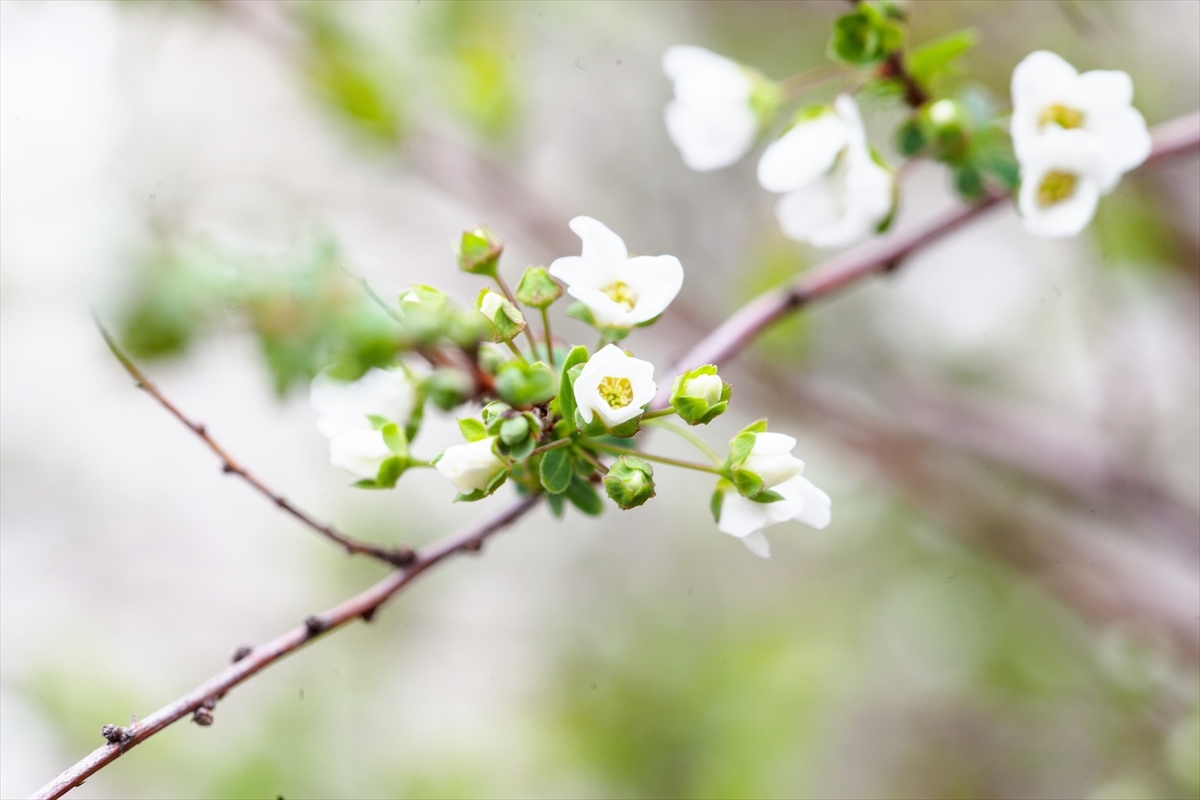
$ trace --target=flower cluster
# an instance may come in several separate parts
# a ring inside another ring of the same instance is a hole
[[[703,172],[734,164],[766,133],[774,136],[758,160],[757,175],[762,188],[782,195],[775,210],[785,236],[821,247],[842,247],[886,229],[894,216],[898,193],[894,174],[868,142],[858,105],[848,92],[839,93],[832,104],[803,107],[777,126],[784,106],[812,85],[840,77],[857,92],[877,98],[902,97],[911,113],[896,129],[896,148],[903,157],[930,156],[951,168],[955,190],[970,202],[994,192],[1016,192],[1017,208],[1028,232],[1040,237],[1077,235],[1093,217],[1099,198],[1113,189],[1124,173],[1144,162],[1152,146],[1143,117],[1132,105],[1133,83],[1124,71],[1093,71],[1081,74],[1059,56],[1042,50],[1028,55],[1012,73],[1012,116],[1008,126],[990,98],[975,88],[940,98],[931,90],[956,69],[954,61],[975,43],[974,31],[960,31],[906,53],[904,47],[907,33],[902,5],[886,0],[865,0],[836,20],[828,51],[836,66],[774,82],[759,72],[697,46],[674,46],[665,52],[661,67],[674,86],[674,98],[665,109],[667,132],[689,168]]]
[[[460,269],[494,281],[480,290],[472,308],[458,308],[444,292],[422,284],[401,295],[391,314],[403,331],[393,365],[372,368],[353,381],[342,381],[332,367],[314,378],[310,397],[320,431],[330,439],[331,463],[354,475],[360,488],[392,488],[408,468],[433,467],[455,487],[458,501],[479,501],[510,481],[521,494],[543,494],[557,516],[569,505],[588,515],[603,512],[605,495],[621,509],[636,508],[655,496],[654,463],[709,472],[716,480],[713,509],[718,529],[742,540],[756,555],[770,555],[763,529],[791,519],[819,528],[830,522],[830,498],[799,475],[803,463],[790,455],[796,441],[756,423],[735,436],[724,459],[693,432],[668,420],[672,416],[689,426],[705,425],[727,410],[732,389],[709,364],[675,375],[668,401],[653,407],[658,391],[654,366],[617,345],[636,328],[654,323],[682,288],[683,268],[673,255],[630,257],[623,239],[594,218],[576,217],[569,225],[582,241],[581,255],[560,257],[547,268],[531,265],[511,293],[498,270],[504,245],[486,227],[464,232],[456,247]],[[452,446],[428,461],[412,456],[410,444],[418,434],[427,402],[448,411],[469,411],[457,421],[465,443]],[[565,292],[577,301],[567,312],[601,334],[598,347],[569,346],[551,336],[547,311]],[[653,426],[679,435],[698,449],[703,463],[656,456],[638,447],[641,432]]]

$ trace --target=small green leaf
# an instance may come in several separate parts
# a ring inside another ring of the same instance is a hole
[[[383,426],[380,430],[384,440],[390,451],[397,456],[407,459],[408,453],[408,441],[403,430],[396,423],[390,422]]]
[[[954,32],[914,49],[907,58],[907,69],[910,75],[920,83],[927,86],[937,75],[951,72],[955,60],[973,48],[978,39],[978,32],[972,28]]]
[[[590,326],[596,327],[596,323],[591,311],[586,305],[581,302],[575,302],[568,307],[566,313],[568,316],[581,321]]]
[[[592,485],[576,477],[571,482],[566,491],[566,497],[573,505],[583,513],[592,516],[597,516],[603,513],[604,507],[603,499]]]
[[[568,447],[560,447],[543,453],[539,471],[539,477],[542,485],[549,493],[557,495],[566,492],[571,483],[574,473],[573,457]]]
[[[565,500],[563,495],[555,494],[548,494],[546,498],[552,514],[557,518],[561,518],[565,510]]]
[[[461,433],[465,440],[472,442],[484,439],[488,434],[484,425],[481,421],[473,418],[462,418],[458,420],[458,425]]]
[[[913,157],[924,149],[928,141],[928,135],[921,119],[914,115],[900,125],[895,131],[895,141],[898,152],[905,157]]]
[[[376,484],[381,488],[393,488],[399,478],[404,472],[406,465],[406,460],[398,456],[393,456],[382,463],[379,469],[376,479]]]
[[[580,345],[573,348],[567,355],[562,367],[558,395],[558,401],[563,419],[568,421],[573,426],[577,406],[575,400],[573,390],[574,375],[571,374],[572,368],[583,364],[590,358],[586,347]]]
[[[736,488],[740,494],[746,497],[753,498],[764,490],[764,482],[760,476],[747,470],[741,469],[733,471],[733,481]]]
[[[736,468],[741,466],[749,455],[753,448],[757,438],[756,433],[752,431],[744,431],[740,433],[731,441],[729,458],[731,467]]]
[[[721,484],[724,482],[719,482],[717,487],[710,499],[710,509],[715,521],[719,522],[725,494]]]
[[[784,499],[782,495],[772,490],[767,489],[763,489],[756,494],[749,498],[750,499],[755,502],[764,503],[770,503],[779,501]]]

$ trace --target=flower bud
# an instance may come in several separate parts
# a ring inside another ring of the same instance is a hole
[[[705,365],[680,375],[675,381],[670,401],[678,416],[690,425],[706,424],[726,410],[731,393],[731,386],[721,380],[714,365]]]
[[[631,456],[621,456],[610,468],[603,481],[608,495],[621,509],[626,510],[642,505],[655,495],[652,467],[647,461]]]
[[[481,227],[464,232],[455,247],[460,269],[465,272],[493,277],[497,274],[499,259],[503,250],[503,244],[489,228]]]
[[[562,287],[552,278],[544,267],[534,266],[528,268],[523,275],[515,293],[516,298],[520,303],[534,308],[545,309],[557,300],[563,293]]]
[[[495,480],[504,472],[505,464],[494,452],[496,437],[492,436],[467,444],[451,446],[445,450],[437,460],[435,466],[438,471],[455,485],[462,495],[469,496],[494,490],[500,484]]]
[[[525,329],[526,325],[525,319],[519,310],[501,294],[486,288],[480,292],[476,302],[476,308],[492,323],[494,341],[499,342],[511,341]]]

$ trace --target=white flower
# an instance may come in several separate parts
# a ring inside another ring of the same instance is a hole
[[[745,69],[736,63],[701,47],[691,46],[673,46],[666,51],[662,60],[663,72],[673,81],[675,98],[666,108],[664,114],[669,138],[680,151],[686,166],[697,171],[709,171],[730,165],[742,157],[753,145],[760,124],[750,102],[755,85]]]
[[[381,432],[367,428],[347,431],[333,438],[330,443],[330,459],[332,464],[360,478],[371,480],[376,479],[381,464],[393,455],[384,440]]]
[[[652,364],[629,356],[617,346],[609,344],[592,356],[583,368],[574,384],[574,394],[579,414],[585,423],[591,423],[595,413],[609,429],[641,415],[645,405],[653,399],[656,391]]]
[[[751,452],[743,463],[742,468],[758,475],[762,478],[765,487],[770,488],[786,481],[803,472],[804,463],[790,454],[795,447],[797,440],[784,434],[769,432],[756,433],[755,443]]]
[[[822,247],[835,247],[850,244],[872,233],[891,214],[894,203],[894,186],[891,172],[876,162],[867,143],[861,117],[853,99],[844,94],[837,97],[833,108],[802,120],[765,150],[758,166],[758,180],[766,190],[785,194],[775,208],[784,235]]]
[[[322,434],[331,439],[353,430],[369,430],[372,426],[367,415],[378,416],[405,425],[416,403],[415,389],[403,369],[398,367],[386,370],[372,368],[357,381],[351,383],[335,380],[325,370],[318,374],[311,383],[310,403],[318,414],[317,427]]]
[[[1043,136],[1035,147],[1028,148],[1021,163],[1022,180],[1017,201],[1018,209],[1027,230],[1034,235],[1045,237],[1061,237],[1077,235],[1090,222],[1102,192],[1106,171],[1105,156],[1096,142],[1067,131],[1058,130]]]
[[[770,556],[769,543],[762,531],[766,528],[793,519],[816,529],[824,529],[831,522],[831,498],[801,475],[804,463],[790,454],[796,443],[795,439],[781,434],[757,433],[754,448],[741,467],[757,474],[763,479],[765,488],[780,494],[782,499],[768,503],[759,503],[744,497],[731,488],[723,493],[718,524],[720,531],[739,538],[755,554],[765,558]]]
[[[1051,51],[1036,51],[1025,57],[1014,70],[1011,82],[1013,109],[1011,127],[1014,150],[1024,172],[1027,160],[1034,156],[1045,137],[1065,131],[1075,132],[1075,141],[1091,140],[1101,156],[1099,177],[1101,191],[1107,193],[1116,185],[1122,174],[1141,164],[1151,152],[1151,140],[1143,116],[1132,106],[1133,88],[1129,75],[1121,71],[1091,71],[1080,75],[1073,66]]]
[[[630,328],[648,322],[661,314],[680,291],[683,280],[683,269],[678,259],[671,255],[629,257],[623,240],[599,221],[581,215],[571,220],[570,227],[582,239],[582,255],[557,258],[548,269],[551,275],[567,283],[568,293],[587,306],[597,324],[602,327]]]
[[[478,490],[484,490],[499,471],[505,467],[504,463],[495,453],[493,447],[498,437],[492,436],[477,441],[447,448],[435,464],[437,470],[448,479],[465,495]]]

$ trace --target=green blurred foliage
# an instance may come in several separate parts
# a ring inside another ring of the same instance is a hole
[[[336,4],[322,2],[308,2],[296,5],[296,17],[305,36],[304,61],[305,74],[322,99],[356,128],[371,138],[386,142],[394,142],[404,134],[404,114],[401,101],[402,83],[394,71],[388,70],[369,45],[339,18]]]
[[[466,0],[450,0],[432,4],[422,41],[438,64],[438,79],[442,100],[465,121],[486,137],[498,139],[511,133],[519,111],[518,81],[515,72],[515,53],[517,45],[512,17],[514,9],[510,4],[470,2]]]
[[[1130,175],[1124,178],[1115,190],[1101,201],[1090,227],[1091,234],[1097,243],[1103,264],[1120,269],[1145,270],[1158,270],[1180,264],[1181,256],[1178,240],[1156,198],[1155,194],[1146,190],[1138,176]]]
[[[180,355],[200,335],[229,320],[238,320],[255,333],[279,394],[311,379],[320,369],[333,364],[337,376],[353,380],[372,366],[389,365],[401,344],[399,326],[340,268],[338,251],[329,241],[322,241],[276,260],[237,255],[200,243],[181,243],[163,247],[144,261],[133,292],[120,316],[120,341],[133,357],[142,359]]]

